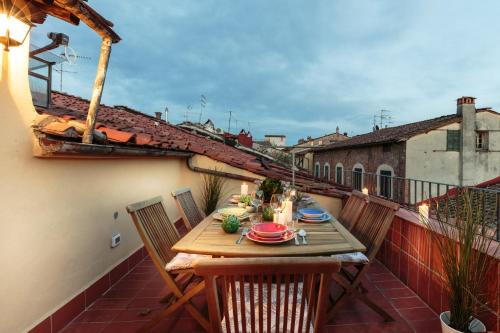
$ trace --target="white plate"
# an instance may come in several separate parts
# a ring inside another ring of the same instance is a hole
[[[222,221],[224,218],[225,217],[221,214],[217,212],[213,214],[213,217],[214,219]],[[241,221],[248,219],[250,216],[251,215],[247,213],[243,215],[237,218]]]

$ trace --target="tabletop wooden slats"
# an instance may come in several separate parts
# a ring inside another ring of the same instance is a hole
[[[216,220],[211,216],[208,216],[173,246],[172,250],[176,252],[181,252],[199,254],[206,254],[215,256],[234,257],[266,257],[289,256],[304,256],[327,255],[352,252],[357,251],[364,252],[367,248],[360,242],[334,218],[327,222],[314,224],[300,222],[296,225],[296,229],[302,229],[306,230],[307,234],[308,245],[302,245],[302,241],[300,237],[299,238],[301,245],[297,246],[293,240],[283,244],[275,245],[267,245],[255,243],[248,239],[244,239],[240,244],[236,244],[236,240],[240,237],[240,233],[228,234],[222,230],[220,221]],[[247,220],[244,226],[250,226],[250,222]]]

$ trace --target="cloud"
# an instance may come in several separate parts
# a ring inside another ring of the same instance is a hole
[[[400,2],[378,0],[340,1],[257,1],[245,2],[223,1],[143,1],[139,7],[136,2],[103,0],[90,3],[102,14],[113,21],[123,41],[114,46],[103,99],[104,103],[127,105],[151,114],[169,106],[171,120],[178,122],[184,119],[187,105],[193,105],[193,112],[198,112],[200,94],[207,96],[208,102],[203,115],[212,118],[220,127],[227,128],[230,109],[239,126],[249,127],[257,138],[275,131],[289,135],[288,144],[308,135],[316,136],[335,131],[336,126],[350,134],[359,134],[370,130],[374,114],[383,109],[391,110],[397,124],[453,113],[455,99],[463,95],[472,95],[478,98],[478,104],[498,107],[500,78],[493,74],[500,70],[500,50],[496,45],[496,32],[500,27],[496,17],[500,4],[492,0],[472,4],[468,1]],[[91,56],[92,60],[81,60],[75,68],[78,74],[64,73],[64,90],[86,97],[90,96],[99,50],[99,38],[85,26],[74,27],[53,19],[34,30],[34,39],[43,44],[43,34],[49,31],[60,31],[70,34],[72,47],[81,55]],[[193,113],[191,119],[199,119]]]

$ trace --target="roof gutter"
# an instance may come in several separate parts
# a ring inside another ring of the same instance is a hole
[[[93,158],[97,157],[104,158],[141,157],[189,157],[193,154],[188,152],[159,149],[148,149],[132,147],[126,147],[111,145],[88,144],[76,142],[63,141],[54,139],[42,135],[37,138],[41,149],[40,153],[35,153],[36,157],[47,158],[67,157],[78,158]]]

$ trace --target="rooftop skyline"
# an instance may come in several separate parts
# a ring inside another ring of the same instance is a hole
[[[187,106],[191,105],[188,120],[199,121],[201,93],[207,98],[201,121],[211,118],[217,126],[227,130],[230,109],[232,113],[231,129],[250,129],[255,138],[263,138],[265,134],[287,134],[287,144],[295,143],[300,137],[315,137],[334,132],[336,127],[352,136],[371,131],[374,116],[382,109],[390,110],[395,125],[455,113],[455,99],[463,95],[476,96],[478,106],[489,106],[499,110],[500,100],[498,89],[500,78],[492,74],[500,67],[500,49],[493,47],[500,24],[495,18],[500,6],[495,0],[472,4],[466,1],[447,1],[431,3],[377,1],[335,2],[320,1],[316,3],[255,1],[251,3],[208,1],[200,3],[192,1],[165,3],[145,1],[139,6],[132,2],[115,2],[103,0],[90,2],[98,11],[113,21],[123,40],[114,46],[102,102],[111,105],[126,105],[150,114],[169,108],[169,120],[177,124],[185,119]],[[92,58],[80,59],[76,66],[65,65],[65,69],[78,73],[64,73],[63,91],[86,98],[90,97],[98,56],[100,39],[84,25],[74,27],[50,17],[45,25],[33,29],[32,42],[40,46],[49,40],[44,36],[48,31],[62,32],[70,35],[70,45],[80,55]],[[55,74],[53,89],[59,89],[59,79]]]

